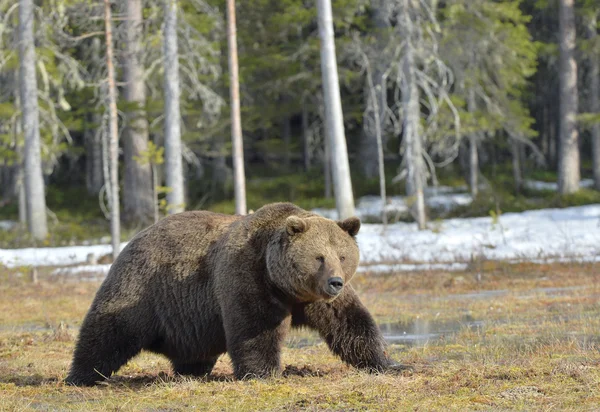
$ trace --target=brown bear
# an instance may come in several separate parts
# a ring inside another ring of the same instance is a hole
[[[275,203],[263,207],[248,216],[233,216],[201,211],[186,212],[170,216],[136,235],[122,251],[99,290],[83,322],[67,382],[76,385],[89,385],[108,377],[143,349],[162,354],[171,360],[175,374],[200,376],[209,375],[219,355],[227,352],[231,358],[236,378],[266,377],[280,372],[280,354],[282,342],[289,328],[305,326],[317,330],[333,352],[350,365],[372,371],[381,371],[402,366],[393,363],[386,354],[384,340],[374,320],[348,284],[359,264],[359,252],[355,237],[361,225],[356,217],[337,222],[318,216],[289,203]]]

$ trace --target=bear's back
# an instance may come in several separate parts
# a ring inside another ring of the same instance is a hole
[[[191,281],[191,276],[203,278],[211,270],[207,257],[231,224],[240,219],[240,216],[226,215],[203,211],[190,211],[169,216],[140,232],[128,243],[112,266],[107,277],[100,289],[96,300],[112,300],[117,296],[121,300],[137,300],[143,296],[160,298],[163,293],[158,289],[175,289]]]

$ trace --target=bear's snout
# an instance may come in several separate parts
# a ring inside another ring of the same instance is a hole
[[[327,292],[332,296],[337,296],[341,291],[343,289],[344,283],[343,279],[340,277],[332,277],[328,279],[327,284]]]

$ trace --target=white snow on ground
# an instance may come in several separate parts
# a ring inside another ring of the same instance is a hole
[[[111,264],[102,264],[98,265],[86,265],[72,266],[61,268],[54,269],[51,273],[54,275],[75,275],[84,274],[107,275],[110,269]]]
[[[96,259],[102,256],[112,253],[112,249],[110,245],[93,245],[89,246],[73,246],[65,247],[43,248],[7,249],[0,249],[0,263],[8,267],[27,266],[64,266],[87,262],[90,254],[94,255]],[[121,243],[121,249],[127,244]]]
[[[524,181],[524,186],[529,189],[533,190],[546,191],[558,191],[558,182],[548,182],[532,180],[528,179]],[[594,186],[594,181],[591,179],[582,179],[580,182],[580,188],[590,188]]]
[[[10,230],[15,226],[17,225],[17,222],[8,220],[1,220],[0,223],[0,230]]]
[[[462,270],[473,257],[494,260],[548,262],[552,261],[569,262],[600,262],[600,204],[560,209],[551,209],[503,214],[495,221],[490,217],[444,220],[430,223],[428,230],[418,231],[415,223],[397,223],[388,226],[384,233],[382,224],[363,224],[357,238],[361,253],[362,271],[371,270],[377,272],[409,270]],[[88,255],[93,254],[96,258],[111,253],[111,245],[95,245],[54,248],[0,249],[0,264],[10,267],[23,266],[66,266],[85,264],[89,261]],[[67,271],[91,272],[93,267],[104,274],[108,269],[108,265],[71,267]]]
[[[427,206],[440,211],[447,212],[459,206],[469,205],[472,201],[472,197],[466,193],[457,192],[457,190],[467,190],[463,187],[459,188],[455,188],[444,186],[429,187],[424,190],[425,200]],[[382,202],[379,196],[370,195],[359,198],[355,208],[355,215],[362,219],[365,220],[381,219]],[[389,217],[395,214],[404,215],[409,214],[409,209],[406,196],[387,196],[386,201],[385,210]],[[334,209],[328,209],[319,208],[311,210],[327,218],[337,219],[337,211]]]
[[[435,270],[458,271],[467,269],[468,265],[467,263],[456,263],[419,263],[413,264],[409,263],[391,264],[380,264],[364,266],[360,266],[357,271],[359,273],[363,272],[378,273],[389,273],[403,271],[424,271]]]
[[[550,209],[502,214],[496,224],[491,217],[460,219],[450,219],[430,224],[430,230],[419,231],[414,223],[400,223],[389,225],[384,235],[382,225],[364,224],[357,238],[361,252],[361,260],[363,264],[375,264],[405,262],[416,263],[444,263],[467,262],[473,258],[484,258],[494,260],[522,260],[559,259],[572,261],[591,260],[600,262],[600,204],[562,209]]]

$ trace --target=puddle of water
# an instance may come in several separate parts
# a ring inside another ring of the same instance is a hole
[[[0,332],[11,332],[15,333],[32,332],[46,332],[54,330],[50,325],[45,325],[30,323],[23,323],[25,324],[13,325],[0,325]]]
[[[545,294],[549,296],[557,296],[567,294],[570,292],[582,290],[586,289],[586,286],[567,286],[565,287],[542,287],[534,288],[524,292],[512,291],[507,289],[487,290],[480,291],[461,294],[453,294],[445,296],[431,297],[431,299],[438,300],[477,300],[501,297],[509,295],[510,293],[514,293],[518,298],[526,298],[531,297],[537,294]]]
[[[475,330],[479,330],[484,327],[485,322],[466,319],[459,321],[441,322],[417,319],[413,322],[402,322],[381,324],[380,328],[386,341],[392,344],[421,345],[435,340],[453,335],[464,329]]]
[[[424,320],[418,319],[413,322],[400,322],[384,323],[379,325],[381,331],[386,341],[390,344],[401,344],[413,346],[419,346],[438,339],[450,337],[462,330],[466,328],[472,330],[479,330],[485,326],[485,322],[473,320],[468,318],[459,321],[441,322]],[[323,342],[316,332],[304,330],[301,336],[296,336],[292,335],[287,342],[287,346],[293,348],[302,348],[316,345]]]

